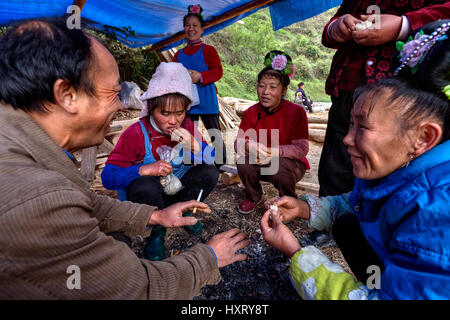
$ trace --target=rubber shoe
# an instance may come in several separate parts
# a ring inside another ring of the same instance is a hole
[[[255,211],[257,206],[262,202],[262,199],[255,203],[248,199],[244,199],[239,205],[238,208],[238,212],[242,214],[247,215]]]
[[[166,253],[165,240],[166,228],[162,226],[158,225],[153,227],[151,234],[147,239],[147,243],[144,249],[144,258],[153,261],[158,261],[162,260],[166,258]]]
[[[189,232],[190,234],[197,235],[201,234],[203,230],[203,224],[199,221],[194,225],[192,225],[184,226],[185,230]],[[183,217],[192,216],[192,212],[190,211],[186,211],[188,212],[183,213]]]

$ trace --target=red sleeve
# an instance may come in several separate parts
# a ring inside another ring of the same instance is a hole
[[[443,19],[450,19],[450,3],[448,0],[446,3],[442,4],[429,6],[415,11],[409,12],[405,14],[409,21],[412,30],[415,30],[427,24],[436,20]]]
[[[207,45],[206,44],[203,51],[204,55],[206,64],[209,69],[208,71],[201,72],[202,76],[202,84],[209,84],[220,80],[223,75],[223,71],[219,55],[214,47]]]
[[[110,164],[118,166],[124,168],[134,165],[141,162],[145,155],[145,150],[144,139],[140,125],[137,123],[131,126],[124,131],[120,137],[116,145],[113,150],[110,154],[107,160],[106,164]]]
[[[309,138],[308,127],[308,122],[306,112],[302,107],[297,106],[297,110],[295,114],[295,121],[293,122],[296,126],[296,130],[293,130],[292,139],[290,140],[307,139]]]
[[[244,139],[244,137],[246,141],[250,137],[245,137],[245,134],[248,129],[252,128],[250,119],[252,110],[250,109],[254,107],[251,107],[245,111],[242,117],[239,128],[238,132],[234,145],[235,150],[238,154],[243,155],[245,155],[239,152],[243,150],[238,150],[238,145],[237,147],[238,140]],[[242,143],[244,142],[239,142]]]
[[[308,153],[309,149],[309,143],[308,138],[309,138],[307,117],[306,113],[304,109],[296,105],[295,113],[293,116],[293,122],[291,122],[294,127],[292,130],[291,142],[287,145],[283,145],[279,147],[280,151],[280,157],[284,157],[298,160],[302,161],[303,157],[304,159]],[[310,164],[305,159],[305,163],[308,169]]]

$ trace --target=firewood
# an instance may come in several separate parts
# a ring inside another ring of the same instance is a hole
[[[320,187],[318,184],[300,181],[296,183],[296,189],[299,190],[305,191],[311,193],[318,195]]]
[[[309,134],[309,140],[315,141],[321,143],[323,143],[325,139],[325,130],[314,129],[310,129],[308,130]]]
[[[97,146],[93,146],[93,147],[83,149],[82,151],[81,170],[82,175],[89,181],[93,180],[95,176],[96,156],[97,150]]]
[[[309,123],[308,126],[309,129],[315,129],[326,130],[327,128],[327,124],[319,123]]]

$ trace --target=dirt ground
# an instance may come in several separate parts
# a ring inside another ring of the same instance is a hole
[[[247,254],[247,260],[221,268],[222,281],[217,285],[204,287],[201,295],[194,299],[199,300],[300,300],[299,296],[291,283],[288,270],[289,266],[289,259],[285,256],[266,244],[262,238],[259,224],[264,211],[263,207],[258,208],[254,213],[245,216],[238,213],[236,209],[239,203],[245,196],[243,184],[226,185],[220,178],[217,186],[205,201],[210,206],[212,213],[208,215],[203,214],[199,216],[204,226],[203,234],[196,236],[192,236],[183,228],[169,228],[166,237],[167,256],[176,255],[199,242],[206,242],[215,234],[234,228],[238,228],[247,234],[252,243],[240,252]],[[317,170],[322,144],[310,141],[310,150],[307,157],[312,169],[306,172],[303,181],[317,184]],[[320,248],[330,259],[340,264],[345,270],[349,271],[340,251],[332,241]],[[287,225],[299,239],[313,231],[309,229],[305,221],[298,220]],[[278,197],[278,192],[270,183],[263,183],[264,198]],[[232,145],[237,129],[226,132],[226,139],[227,150],[233,150]],[[116,117],[117,121],[139,115],[135,110],[131,114],[125,110],[120,112]],[[142,258],[142,252],[145,242],[137,242],[133,244],[133,249],[138,256]],[[116,193],[96,187],[94,191],[117,198]],[[96,182],[92,183],[98,185],[99,173],[97,173]],[[321,116],[327,117],[325,111]],[[303,193],[299,190],[298,195]]]

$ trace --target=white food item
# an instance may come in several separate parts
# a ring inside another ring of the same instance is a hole
[[[181,181],[175,176],[176,175],[170,174],[169,175],[161,179],[160,182],[163,187],[164,192],[168,195],[173,195],[183,188]]]
[[[356,31],[359,31],[371,28],[372,24],[372,22],[368,20],[366,21],[362,21],[356,24],[355,27]]]
[[[271,210],[275,212],[278,212],[278,206],[274,205],[271,205],[270,207],[270,211]]]

